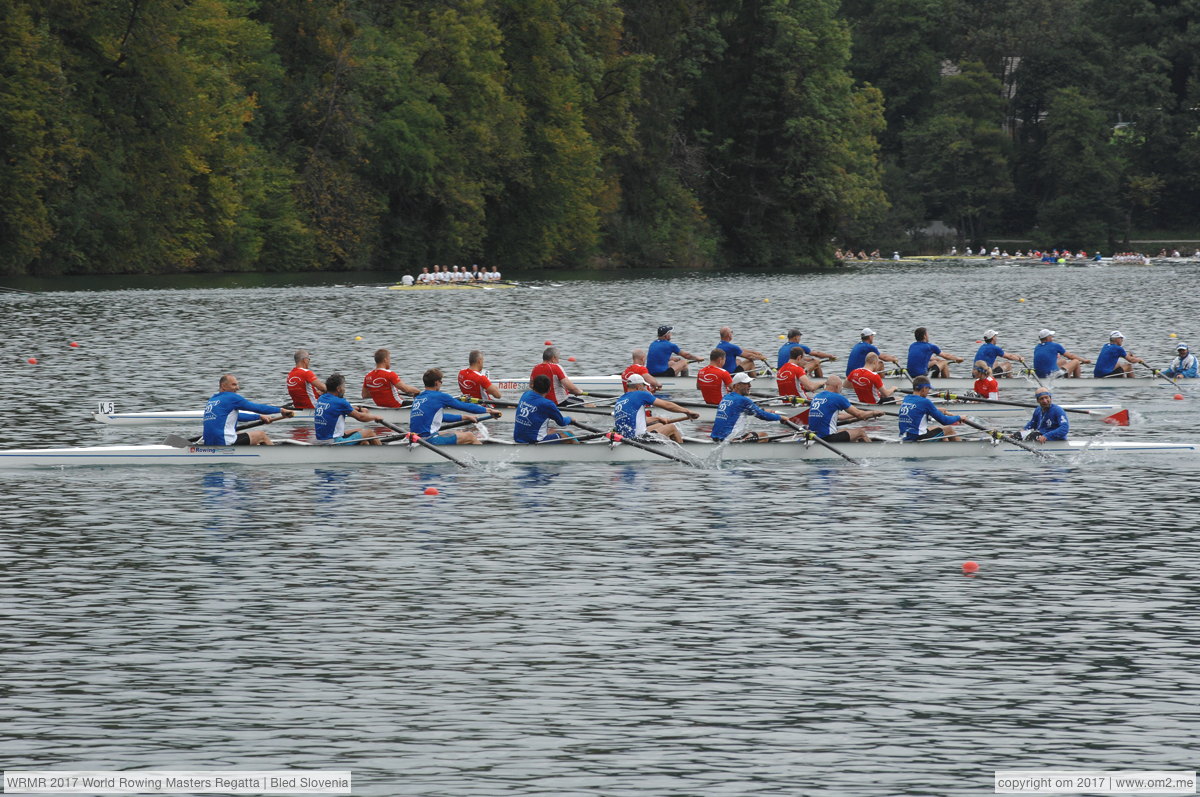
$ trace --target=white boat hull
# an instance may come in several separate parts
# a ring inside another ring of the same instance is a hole
[[[206,466],[214,469],[237,465],[320,467],[334,465],[447,465],[449,461],[426,448],[403,443],[383,446],[317,446],[313,445],[223,446],[116,445],[81,448],[34,449],[0,451],[0,469],[55,468],[86,466]],[[471,464],[501,463],[506,464],[576,463],[614,464],[674,461],[633,445],[598,442],[587,444],[453,446],[443,450]],[[877,443],[842,444],[837,448],[861,460],[969,458],[1001,458],[1015,462],[1041,459],[1011,443],[984,441],[975,442]],[[819,444],[788,441],[771,443],[655,445],[654,449],[683,458],[703,467],[715,467],[722,462],[773,460],[835,460],[838,456]],[[1075,454],[1116,455],[1152,454],[1196,456],[1196,444],[1129,441],[1074,440],[1031,445],[1048,454],[1067,456]]]

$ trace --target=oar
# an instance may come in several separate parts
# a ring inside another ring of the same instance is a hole
[[[1011,436],[1006,436],[1002,431],[991,429],[968,418],[959,415],[961,421],[965,424],[988,434],[993,440],[1008,442],[1018,447],[1028,451],[1036,455],[1040,458],[1044,458],[1047,456],[1044,452],[1018,440]]]
[[[789,427],[802,434],[806,440],[818,443],[847,461],[856,465],[861,465],[862,462],[850,456],[828,442],[823,440],[814,433],[807,429],[794,423],[790,420],[785,418],[781,420],[782,424]]]
[[[599,429],[585,425],[573,420],[573,424],[587,431],[607,436],[615,443],[623,443],[681,463],[691,467],[697,467],[696,463],[667,451],[661,450],[654,446],[614,432],[604,432]]]
[[[422,439],[419,435],[409,432],[398,426],[388,421],[380,421],[381,425],[386,427],[397,433],[405,436],[408,440],[428,449],[463,468],[469,467],[466,463],[435,445],[426,440]]]
[[[281,419],[286,416],[282,415],[272,416],[267,420],[260,419],[255,421],[249,422],[236,426],[235,431],[238,432],[264,425],[273,421]],[[195,443],[199,441],[203,438],[203,434],[186,439],[188,443]]]
[[[1038,405],[1025,402],[1006,401],[995,399],[985,399],[980,397],[960,395],[944,391],[929,394],[932,396],[948,400],[967,401],[985,404],[989,404],[1036,409]],[[1061,407],[1064,411],[1093,416],[1102,418],[1103,422],[1113,425],[1129,426],[1129,413],[1126,408],[1106,417],[1102,411]],[[911,395],[912,391],[900,390]]]
[[[1176,387],[1181,387],[1178,382],[1174,379],[1168,376],[1160,370],[1150,366],[1144,362],[1138,363],[1150,370],[1152,374],[1165,380]]]

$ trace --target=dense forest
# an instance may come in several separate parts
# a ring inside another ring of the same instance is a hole
[[[1200,0],[665,0],[651,3],[592,0],[0,0],[0,274],[412,268],[435,263],[485,263],[505,268],[643,266],[790,266],[829,263],[834,246],[918,247],[929,219],[957,228],[961,244],[1004,233],[1031,234],[1044,245],[1115,247],[1135,228],[1193,229],[1200,204]]]

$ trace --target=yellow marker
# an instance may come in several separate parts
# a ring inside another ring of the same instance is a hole
[[[1172,338],[1176,338],[1179,336],[1175,333],[1170,333],[1169,337]]]
[[[763,302],[768,302],[770,301],[769,298],[765,298],[764,297]]]
[[[357,336],[353,339],[356,341],[361,341],[362,339],[362,337],[361,336]]]
[[[786,336],[782,334],[778,336],[778,339],[782,340],[786,340]]]
[[[1020,303],[1024,303],[1026,300],[1023,298],[1019,298],[1018,301]]]

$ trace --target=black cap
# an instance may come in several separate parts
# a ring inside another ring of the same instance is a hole
[[[659,337],[661,337],[671,331],[674,328],[671,326],[665,325],[659,327],[657,333]]]

